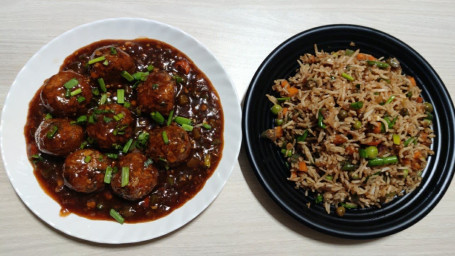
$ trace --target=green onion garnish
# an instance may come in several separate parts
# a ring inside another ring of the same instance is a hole
[[[109,63],[108,60],[105,60],[103,63],[103,65],[108,66]]]
[[[112,209],[110,211],[110,216],[114,218],[115,220],[121,224],[125,223],[124,222],[124,219],[116,210]]]
[[[404,142],[404,146],[406,147],[412,142],[414,142],[412,141],[416,138],[412,137],[410,138],[409,138]]]
[[[323,200],[323,198],[321,194],[318,194],[315,199],[315,203],[317,204],[322,202]]]
[[[92,94],[96,96],[98,96],[100,93],[98,88],[93,88],[92,90]]]
[[[89,66],[90,65],[98,62],[103,61],[105,60],[105,56],[101,56],[96,58],[95,58],[88,61]]]
[[[123,113],[119,113],[119,114],[113,116],[114,120],[119,121],[124,118],[124,114]]]
[[[114,159],[118,159],[118,154],[114,153],[108,153],[106,154],[108,158]]]
[[[391,96],[390,96],[386,102],[385,101],[384,105],[387,104],[391,103],[395,98],[397,96],[393,95]]]
[[[166,131],[163,131],[162,133],[162,137],[165,144],[169,144],[169,141]]]
[[[161,125],[164,123],[164,117],[157,111],[151,113],[151,118],[156,122]]]
[[[104,183],[110,184],[112,178],[112,174],[113,168],[110,166],[109,165],[106,169],[104,179]]]
[[[125,102],[124,93],[124,89],[118,89],[117,92],[117,103],[122,104]]]
[[[110,47],[110,52],[112,55],[116,55],[117,53],[117,49],[116,51],[115,47]]]
[[[81,115],[83,116],[79,116],[76,121],[78,124],[82,124],[86,122],[88,118],[87,117],[86,115]]]
[[[95,119],[93,115],[93,114],[89,116],[88,119],[88,123],[92,124],[95,123]]]
[[[186,124],[182,124],[182,128],[186,131],[192,131],[193,130],[193,126],[191,125]]]
[[[177,116],[176,115],[175,120],[178,124],[182,125],[184,124],[191,125],[192,122],[191,119],[190,119],[183,117]]]
[[[101,96],[100,101],[100,105],[104,105],[106,103],[107,99],[107,94],[105,93],[104,92]]]
[[[153,71],[154,67],[151,63],[150,65],[147,66],[147,70],[150,72]]]
[[[103,78],[100,78],[96,81],[98,81],[99,86],[102,91],[103,92],[107,92],[106,86]]]
[[[82,96],[78,96],[77,99],[78,103],[81,103],[86,100],[86,98]]]
[[[144,162],[144,167],[147,167],[151,164],[153,164],[153,160],[149,158]]]
[[[362,101],[358,101],[358,102],[351,103],[350,106],[351,109],[358,110],[362,108],[363,107],[363,103]]]
[[[87,155],[89,156],[85,156],[84,161],[85,163],[89,163],[91,160],[91,156]]]
[[[350,81],[353,81],[355,79],[353,77],[346,73],[342,73],[342,77]]]
[[[131,103],[127,101],[124,102],[124,107],[129,108],[131,105]]]
[[[74,78],[70,80],[65,83],[64,86],[67,89],[71,89],[77,85],[78,85],[79,82],[78,81],[76,78]]]
[[[74,96],[79,94],[82,93],[82,89],[80,88],[79,88],[75,89],[75,90],[70,92],[70,96]]]
[[[47,134],[46,133],[47,138],[51,139],[54,138],[54,137],[56,134],[58,130],[58,127],[54,125],[50,128],[50,129]]]
[[[87,141],[83,141],[80,146],[80,149],[84,149],[88,144],[88,142]]]
[[[159,85],[155,83],[155,84],[152,85],[152,89],[156,90],[157,88],[158,90]]]
[[[129,139],[123,148],[122,152],[126,154],[129,150],[132,144],[133,140],[134,139]]]
[[[173,77],[177,83],[179,83],[183,82],[183,78],[177,75],[176,75]]]
[[[308,135],[309,131],[307,130],[305,130],[303,134],[303,135],[297,137],[297,142],[301,142],[305,141]]]
[[[202,126],[204,128],[208,130],[209,130],[213,127],[207,123],[203,123]]]
[[[137,138],[137,142],[141,145],[145,145],[147,142],[149,137],[149,133],[145,131],[143,131]]]
[[[106,117],[108,116],[103,116],[103,121],[106,123],[108,123],[112,121],[112,118]]]
[[[371,66],[375,65],[376,66],[382,69],[388,68],[390,65],[384,62],[376,61],[367,60],[367,64]]]
[[[132,82],[134,79],[134,77],[126,71],[122,71],[121,74],[122,78],[123,76],[127,81]]]
[[[47,120],[52,119],[52,115],[49,113],[47,113],[44,118],[46,119],[44,120]]]
[[[171,110],[169,114],[168,119],[166,125],[169,126],[171,124],[174,112],[174,110]]]
[[[128,185],[129,181],[129,167],[125,166],[123,168],[122,166],[121,181],[121,187],[126,187],[124,186]]]

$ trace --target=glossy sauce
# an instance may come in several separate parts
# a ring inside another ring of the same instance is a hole
[[[72,213],[91,219],[102,219],[113,220],[109,213],[110,209],[116,209],[129,223],[148,221],[163,217],[182,205],[198,193],[202,188],[207,180],[213,173],[221,157],[223,145],[223,113],[218,95],[208,79],[182,52],[167,44],[159,41],[147,39],[126,40],[103,40],[84,47],[67,57],[59,71],[72,70],[86,77],[90,77],[89,67],[87,63],[96,49],[105,46],[114,46],[120,48],[131,56],[136,64],[136,71],[147,71],[147,66],[152,65],[157,69],[165,71],[172,76],[178,76],[183,78],[183,82],[177,82],[177,92],[175,97],[174,116],[182,116],[193,120],[194,130],[188,133],[192,145],[190,157],[184,162],[177,166],[170,166],[160,163],[153,163],[159,170],[159,177],[158,184],[149,195],[137,201],[128,201],[115,195],[108,183],[102,191],[87,194],[76,192],[66,187],[63,180],[62,169],[65,158],[50,156],[40,152],[35,141],[35,131],[48,112],[40,100],[40,88],[30,103],[25,133],[28,156],[34,167],[34,173],[42,188],[55,200],[62,206],[61,215]],[[107,85],[110,102],[117,102],[116,89],[121,88],[125,89],[125,100],[132,104],[129,108],[132,112],[135,119],[134,139],[144,131],[149,131],[158,126],[149,116],[139,111],[136,105],[136,97],[134,84],[125,80]],[[86,148],[95,148],[105,154],[110,153],[118,153],[120,159],[123,155],[122,149],[102,150],[89,143]],[[175,63],[182,60],[189,64],[190,70],[187,74]],[[97,107],[100,96],[94,95],[90,107]],[[133,146],[130,151],[139,151],[146,154],[144,148]],[[93,90],[99,87],[95,79],[91,79],[90,83]],[[205,129],[199,125],[205,122],[211,125],[211,129]],[[208,157],[210,161],[210,167],[206,166]]]

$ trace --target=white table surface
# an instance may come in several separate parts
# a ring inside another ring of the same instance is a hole
[[[7,93],[18,72],[31,56],[50,40],[73,27],[96,20],[115,17],[136,17],[152,19],[178,27],[198,39],[216,56],[232,78],[240,98],[243,98],[254,72],[266,56],[279,44],[296,33],[321,25],[339,23],[350,23],[372,27],[388,33],[404,41],[424,56],[441,77],[453,98],[455,97],[455,1],[336,1],[247,1],[243,0],[229,1],[148,1],[144,0],[128,1],[46,1],[0,0],[0,104],[3,108]],[[451,185],[440,203],[423,219],[406,230],[384,238],[362,241],[335,238],[312,230],[287,215],[270,199],[257,180],[248,161],[243,147],[231,177],[220,195],[209,208],[194,220],[179,230],[160,238],[136,244],[115,246],[96,244],[75,239],[58,232],[36,217],[21,201],[14,191],[6,175],[3,164],[0,165],[0,255],[120,255],[223,255],[439,255],[455,255],[455,184]]]

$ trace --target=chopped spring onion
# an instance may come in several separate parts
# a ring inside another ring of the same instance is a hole
[[[193,124],[192,123],[191,119],[189,119],[184,117],[176,116],[175,119],[176,122],[181,125],[185,124],[189,125]]]
[[[79,94],[82,93],[82,89],[80,88],[79,88],[75,89],[75,90],[70,92],[70,96],[74,96]]]
[[[150,72],[153,71],[154,67],[151,63],[150,65],[147,66],[147,70]]]
[[[401,135],[395,134],[392,135],[393,143],[396,145],[400,145],[401,141],[400,136]]]
[[[95,123],[95,119],[93,114],[89,116],[88,119],[88,123],[92,123],[91,124]]]
[[[115,47],[110,47],[110,52],[112,55],[116,55],[117,53],[117,51]]]
[[[162,133],[162,137],[165,144],[169,144],[169,141],[166,131],[163,131]]]
[[[305,141],[308,135],[309,131],[307,130],[305,130],[303,134],[304,135],[301,135],[296,138],[297,140],[297,142],[301,142]]]
[[[115,121],[119,121],[124,118],[124,114],[123,113],[119,113],[119,114],[113,116],[113,117]]]
[[[112,121],[112,118],[106,117],[108,116],[103,116],[103,121],[106,123],[108,123]]]
[[[115,220],[121,224],[125,223],[124,222],[124,219],[116,210],[112,209],[110,209],[110,216],[114,218]]]
[[[182,124],[182,128],[186,131],[192,131],[193,130],[193,126],[191,125],[186,124]]]
[[[174,110],[171,110],[168,117],[166,125],[169,126],[171,123],[173,118]]]
[[[354,53],[354,51],[350,49],[346,49],[345,51],[345,55],[348,56],[352,56]]]
[[[107,93],[104,93],[101,95],[100,102],[99,101],[100,105],[104,105],[106,103],[107,99]]]
[[[71,80],[67,81],[64,85],[65,88],[67,89],[71,89],[77,85],[78,85],[79,82],[78,81],[76,78],[72,78]]]
[[[52,119],[52,115],[49,113],[48,112],[45,116],[45,120],[47,120]]]
[[[318,194],[315,199],[315,203],[317,204],[322,202],[323,200],[323,198],[321,194]]]
[[[107,153],[107,157],[113,159],[118,159],[118,154],[114,153]]]
[[[124,89],[118,89],[117,92],[117,103],[122,104],[126,101],[125,100],[124,93],[125,93]]]
[[[104,179],[104,183],[110,184],[111,183],[112,175],[113,168],[110,166],[109,165],[106,169]]]
[[[80,146],[80,149],[84,149],[88,144],[88,142],[87,141],[83,141]]]
[[[102,91],[103,92],[107,92],[106,86],[103,78],[100,78],[96,81],[98,81],[99,86]]]
[[[346,73],[342,73],[342,77],[350,81],[354,81],[354,78],[348,74]]]
[[[367,60],[367,64],[371,66],[376,66],[382,69],[388,68],[390,65],[384,62],[376,61]]]
[[[164,123],[164,117],[157,111],[151,113],[151,118],[156,122],[161,125],[162,124]]]
[[[86,100],[86,98],[82,96],[78,96],[77,99],[78,103],[81,103]]]
[[[150,158],[148,158],[144,163],[144,167],[148,167],[149,165],[153,164],[153,160]]]
[[[329,175],[328,174],[325,178],[326,180],[331,181],[333,180],[333,176]]]
[[[152,85],[152,89],[154,90],[158,89],[159,85],[155,83],[155,84]]]
[[[82,124],[86,122],[88,118],[87,117],[86,115],[81,115],[83,116],[79,116],[76,121],[78,124]]]
[[[176,75],[173,77],[176,82],[178,83],[182,83],[183,82],[183,78],[177,75]]]
[[[207,123],[203,123],[202,126],[202,127],[208,130],[212,129],[212,126]]]
[[[108,60],[105,60],[103,63],[104,66],[108,66],[109,62]]]
[[[99,88],[93,88],[92,90],[92,94],[96,96],[98,96],[100,93]]]
[[[89,163],[91,161],[92,157],[88,155],[89,156],[85,156],[84,158],[84,162],[86,163]]]
[[[146,81],[149,74],[149,72],[137,72],[132,75],[133,76],[135,80],[140,81]]]
[[[350,108],[356,110],[358,110],[362,108],[363,106],[363,102],[361,101],[357,101],[359,102],[354,102],[350,104]]]
[[[396,96],[395,95],[391,95],[393,96],[390,96],[386,102],[383,104],[385,105],[390,103],[394,100]]]
[[[126,154],[126,152],[127,154],[132,144],[133,140],[134,139],[129,139],[125,145],[124,146],[122,150],[122,152]]]
[[[121,187],[124,187],[128,185],[129,181],[129,168],[128,166],[124,166],[123,168],[122,166],[121,181]]]
[[[131,105],[131,103],[127,101],[124,102],[124,107],[129,108]]]
[[[404,143],[404,146],[407,147],[410,143],[414,141],[416,139],[413,137],[408,138]]]
[[[47,138],[51,139],[54,138],[54,137],[56,134],[58,130],[58,127],[54,125],[53,125],[47,133],[47,135],[46,133]]]
[[[103,61],[105,60],[105,56],[101,56],[96,58],[95,58],[88,61],[88,64],[91,65],[98,62]]]
[[[317,123],[320,128],[325,129],[326,129],[326,125],[323,122],[324,117],[323,116],[321,112],[321,109],[319,109],[318,114],[318,123]]]
[[[134,77],[126,71],[122,71],[121,74],[122,78],[123,76],[127,81],[132,82],[134,79]]]

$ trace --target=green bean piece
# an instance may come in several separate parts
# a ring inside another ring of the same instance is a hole
[[[427,112],[433,112],[434,109],[432,104],[428,102],[424,102],[423,105],[424,103],[424,107]]]
[[[325,178],[326,180],[331,181],[333,180],[333,176],[329,175],[328,174]]]
[[[343,164],[341,170],[346,171],[353,171],[357,169],[358,167],[358,166],[348,162],[347,162]]]
[[[124,219],[116,210],[112,209],[110,209],[110,216],[114,218],[115,220],[121,224],[125,223],[124,222]]]
[[[372,159],[368,161],[368,165],[371,166],[380,166],[384,165],[384,161],[383,158],[375,158],[377,159]]]
[[[305,141],[308,135],[309,131],[307,130],[305,130],[303,134],[303,135],[298,136],[297,138],[297,142],[301,142]]]
[[[289,101],[290,99],[290,97],[282,97],[280,98],[276,98],[278,102],[280,102]]]
[[[358,101],[358,102],[351,103],[350,106],[351,109],[358,110],[362,108],[363,107],[363,103],[362,101]]]
[[[354,81],[354,78],[348,74],[346,73],[342,73],[342,77],[350,81]]]
[[[366,154],[366,158],[371,159],[373,159],[377,157],[378,153],[378,148],[375,146],[370,146],[365,149]]]
[[[270,109],[273,114],[277,115],[278,113],[282,111],[282,107],[280,105],[276,104],[272,106],[271,109]]]
[[[319,109],[318,114],[318,126],[323,129],[326,129],[326,125],[323,122],[324,117],[323,116],[321,112],[321,109]]]
[[[367,63],[368,65],[372,66],[376,66],[382,69],[388,68],[390,65],[385,62],[375,61],[368,60]]]
[[[359,150],[359,154],[360,158],[367,158],[366,150],[361,148]]]
[[[412,137],[408,138],[404,143],[404,146],[407,147],[414,139],[414,137]]]
[[[385,165],[394,164],[398,163],[398,157],[396,156],[390,156],[388,157],[381,157],[369,160],[368,163],[369,166],[381,166]]]
[[[388,156],[390,157],[386,157],[382,158],[384,159],[384,165],[394,164],[398,163],[398,157],[396,156]]]

